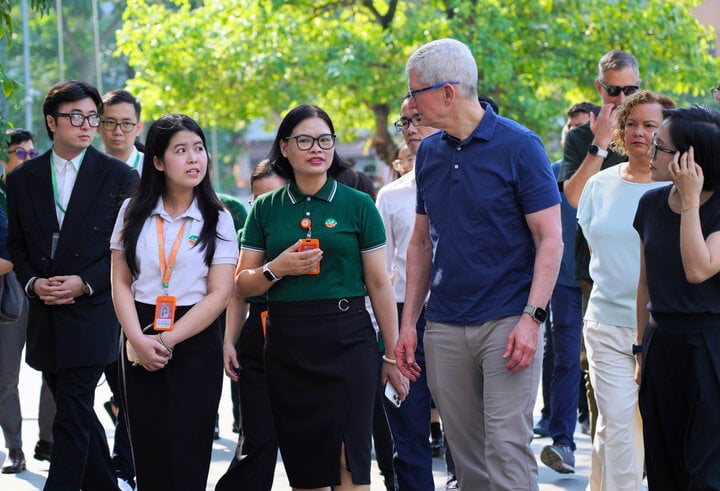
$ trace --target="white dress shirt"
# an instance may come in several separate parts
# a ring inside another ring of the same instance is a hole
[[[412,170],[396,180],[388,184],[379,190],[376,201],[376,205],[378,209],[386,230],[386,262],[388,271],[394,276],[393,289],[395,294],[396,302],[401,303],[405,300],[407,250],[414,226],[416,210],[416,189],[415,172]]]
[[[53,151],[52,158],[52,164],[54,168],[55,177],[55,181],[57,185],[57,196],[58,200],[55,202],[56,214],[59,226],[62,227],[65,214],[67,208],[82,160],[85,154],[85,151],[70,160],[66,160],[60,157]]]

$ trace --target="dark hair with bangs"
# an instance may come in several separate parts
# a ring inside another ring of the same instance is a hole
[[[664,123],[669,125],[668,132],[674,148],[682,153],[687,151],[691,145],[694,150],[695,161],[703,170],[704,179],[703,190],[717,190],[720,186],[720,113],[705,106],[695,105],[687,108],[663,109]]]
[[[334,126],[328,114],[318,106],[309,104],[303,104],[294,108],[285,116],[280,125],[267,157],[267,159],[271,162],[276,174],[289,180],[295,181],[294,172],[290,163],[286,157],[282,155],[280,147],[280,142],[291,135],[296,126],[306,119],[315,118],[320,118],[327,124],[332,134],[335,134]],[[335,178],[344,171],[348,166],[340,159],[336,147],[331,165],[328,171],[329,175]]]
[[[187,116],[179,114],[168,114],[155,121],[149,129],[146,141],[142,173],[140,183],[127,208],[122,235],[126,261],[133,276],[139,273],[136,256],[136,245],[145,220],[150,216],[158,201],[165,191],[165,173],[157,169],[154,164],[154,158],[163,158],[172,137],[180,131],[189,131],[199,135],[205,148],[206,141],[203,131],[195,121]],[[216,246],[215,239],[228,240],[218,236],[216,231],[220,212],[224,208],[212,187],[210,178],[211,160],[209,154],[207,171],[204,177],[194,190],[198,206],[202,214],[204,223],[196,246],[205,251],[204,262],[209,267],[213,258]]]

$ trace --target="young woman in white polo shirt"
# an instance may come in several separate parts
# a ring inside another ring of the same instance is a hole
[[[196,122],[184,115],[166,115],[152,124],[147,137],[142,178],[136,194],[122,205],[111,240],[113,301],[123,331],[122,368],[129,430],[139,489],[189,490],[205,491],[211,456],[213,431],[221,393],[223,361],[221,327],[216,319],[228,304],[233,288],[233,277],[238,251],[232,219],[212,189],[209,176],[210,160],[206,150],[204,134]]]

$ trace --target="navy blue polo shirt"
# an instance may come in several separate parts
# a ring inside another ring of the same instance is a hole
[[[533,132],[513,121],[496,115],[489,106],[485,105],[486,112],[479,125],[465,141],[460,141],[442,131],[427,137],[421,143],[416,157],[417,213],[428,215],[432,245],[431,287],[426,313],[427,320],[455,325],[476,325],[493,319],[520,314],[527,302],[533,271],[535,252],[533,239],[524,216],[560,204],[558,187],[541,141]]]

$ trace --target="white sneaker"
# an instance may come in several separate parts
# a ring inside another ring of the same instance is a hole
[[[118,476],[117,482],[118,480],[118,487],[120,491],[134,491],[133,487],[126,481]]]

